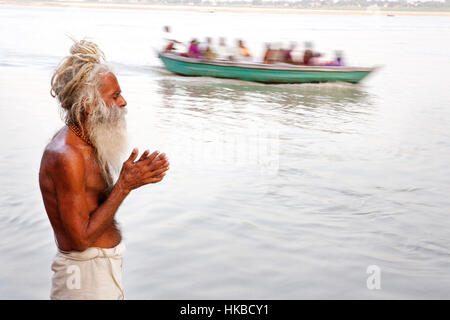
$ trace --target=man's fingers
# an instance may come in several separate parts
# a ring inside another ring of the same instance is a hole
[[[160,153],[162,154],[158,154],[157,158],[154,160],[162,160],[166,159],[166,154],[164,153]]]
[[[157,177],[149,178],[145,180],[145,184],[155,183],[160,182],[163,178],[165,176],[159,176],[161,177]]]
[[[158,157],[158,159],[166,159],[166,154],[165,153],[161,153]]]
[[[157,179],[160,178],[162,179],[166,174],[166,172],[164,172],[154,177],[155,178]]]
[[[131,153],[129,158],[125,161],[129,163],[135,162],[134,161],[136,158],[138,154],[138,149],[136,148],[134,148]]]
[[[170,168],[168,167],[163,167],[163,168],[156,170],[152,171],[152,172],[151,176],[154,177],[155,177],[164,172],[168,170]]]
[[[169,164],[168,160],[164,160],[156,159],[155,161],[151,162],[150,166],[149,164],[149,169],[151,170],[155,170],[160,168],[163,167],[168,166]]]
[[[149,173],[144,174],[143,177],[145,179],[150,178],[154,178],[158,176],[163,173],[169,169],[169,167],[164,167],[157,170],[153,170],[148,172]]]
[[[149,154],[149,150],[145,150],[144,152],[139,159],[139,161],[141,161],[145,159],[148,155]]]
[[[159,151],[157,151],[153,152],[146,160],[145,158],[145,164],[148,165],[158,156]]]

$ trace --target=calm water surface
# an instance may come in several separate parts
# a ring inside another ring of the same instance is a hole
[[[127,198],[117,214],[128,250],[124,261],[124,281],[127,299],[268,299],[337,298],[351,299],[450,298],[450,199],[450,133],[450,99],[448,75],[450,71],[450,19],[446,17],[389,17],[163,12],[120,10],[47,8],[0,6],[0,230],[0,299],[48,299],[51,273],[50,265],[56,250],[52,231],[43,206],[38,185],[38,172],[42,151],[52,135],[62,125],[56,103],[49,95],[49,83],[52,71],[71,46],[66,34],[94,39],[101,47],[117,72],[129,110],[128,118],[131,146],[166,151],[171,161],[171,169],[164,182],[137,190]],[[381,69],[361,85],[332,84],[310,85],[264,85],[231,80],[177,77],[165,71],[153,52],[160,40],[162,26],[169,22],[180,39],[226,36],[230,41],[238,35],[246,40],[256,56],[261,55],[264,41],[314,41],[316,49],[331,56],[334,49],[344,50],[348,64],[363,66],[383,65]],[[381,270],[381,290],[368,290],[366,284],[368,265],[377,265]],[[267,148],[256,157],[245,153],[257,144]]]

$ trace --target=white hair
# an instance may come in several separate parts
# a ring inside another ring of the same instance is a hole
[[[112,73],[111,68],[104,62],[105,58],[104,54],[95,43],[85,40],[77,41],[73,39],[74,43],[70,50],[70,55],[64,58],[55,71],[51,80],[51,95],[57,99],[61,108],[62,116],[67,124],[73,124],[84,130],[84,123],[86,128],[88,136],[96,149],[97,157],[101,170],[102,175],[110,187],[113,181],[111,175],[116,175],[120,169],[123,152],[127,147],[126,124],[125,119],[126,109],[113,105],[108,107],[101,97],[100,90],[101,81],[107,74]],[[91,106],[88,118],[86,111],[86,106]]]
[[[81,127],[81,123],[85,120],[84,118],[87,105],[97,105],[102,100],[99,91],[99,81],[102,75],[112,72],[109,66],[104,63],[105,58],[104,54],[95,43],[85,40],[75,41],[70,50],[70,55],[65,57],[54,72],[51,81],[51,95],[57,98],[62,112],[63,117],[66,123],[72,123]]]

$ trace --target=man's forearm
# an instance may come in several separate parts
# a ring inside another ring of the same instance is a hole
[[[125,189],[116,183],[112,189],[111,192],[107,198],[90,216],[88,224],[86,228],[85,238],[88,246],[99,238],[106,230],[110,226],[115,215],[120,205],[128,195],[130,191]]]

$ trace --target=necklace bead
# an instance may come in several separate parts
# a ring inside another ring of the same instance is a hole
[[[91,141],[82,131],[80,127],[72,123],[71,122],[68,126],[74,134],[84,141],[84,142],[93,147],[94,147],[93,143]]]

